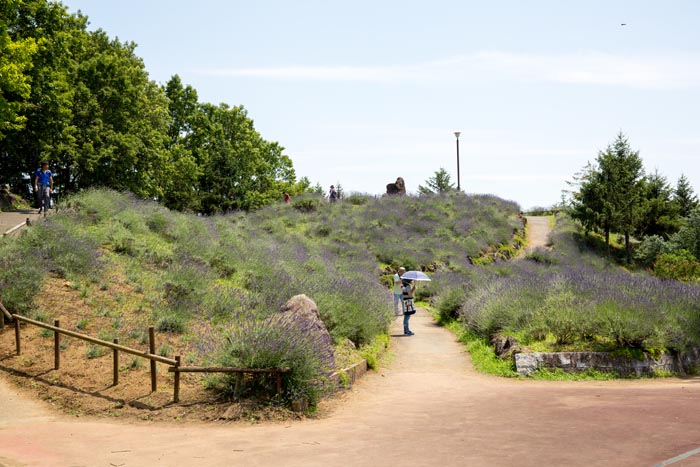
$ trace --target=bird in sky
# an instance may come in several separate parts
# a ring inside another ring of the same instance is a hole
[[[625,26],[628,24],[624,23],[621,23],[621,26]]]

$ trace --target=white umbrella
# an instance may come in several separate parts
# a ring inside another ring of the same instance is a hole
[[[401,279],[405,279],[419,281],[431,281],[431,279],[424,273],[419,271],[415,271],[411,270],[404,273],[401,277]]]

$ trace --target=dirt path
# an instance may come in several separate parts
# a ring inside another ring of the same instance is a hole
[[[356,465],[361,466],[546,466],[653,466],[686,452],[690,455],[672,466],[700,466],[700,455],[690,452],[700,446],[700,380],[657,380],[596,383],[556,383],[502,379],[474,373],[467,354],[449,331],[437,326],[421,309],[412,319],[413,337],[402,337],[398,319],[393,326],[394,361],[386,368],[366,376],[339,402],[333,402],[323,418],[298,422],[243,426],[236,424],[182,425],[126,424],[47,416],[34,405],[20,399],[8,399],[8,387],[0,388],[0,467],[39,466],[124,466],[308,466]]]
[[[526,253],[538,247],[546,247],[549,242],[549,234],[551,233],[550,218],[543,216],[526,216],[527,224],[527,236],[528,244],[525,250]]]
[[[31,210],[26,210],[10,212],[0,212],[0,236],[7,231],[20,224],[25,223],[28,218],[32,223],[42,217],[38,214],[36,208]]]

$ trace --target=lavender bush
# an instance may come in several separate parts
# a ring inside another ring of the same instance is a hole
[[[700,344],[700,285],[663,280],[645,273],[632,273],[605,262],[576,241],[572,225],[567,220],[562,220],[553,237],[555,251],[530,256],[530,261],[515,262],[509,265],[510,273],[504,273],[503,269],[484,268],[480,277],[470,277],[473,290],[464,302],[460,311],[460,318],[473,330],[486,338],[496,332],[516,334],[527,343],[545,340],[550,336],[560,345],[600,346],[657,349],[664,348],[681,351],[692,345]]]

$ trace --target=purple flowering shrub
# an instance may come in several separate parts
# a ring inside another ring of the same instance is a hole
[[[606,262],[577,243],[570,223],[562,220],[554,235],[554,252],[531,256],[532,260],[514,262],[498,268],[482,268],[481,274],[469,277],[472,290],[459,311],[461,319],[478,334],[487,337],[498,332],[515,334],[527,343],[545,340],[550,335],[559,346],[573,344],[654,349],[663,348],[681,351],[700,342],[700,285],[663,280],[645,273],[631,273]],[[542,260],[546,255],[550,260]]]
[[[225,344],[218,360],[225,366],[248,368],[288,368],[292,371],[284,381],[284,392],[289,399],[307,398],[313,405],[323,393],[327,386],[329,377],[335,366],[332,343],[327,336],[315,330],[312,322],[292,313],[274,314],[267,319],[243,319],[229,326],[225,333]],[[225,392],[234,397],[246,396],[258,389],[264,389],[269,394],[275,383],[274,377],[250,379],[240,375],[233,374],[224,377]]]

